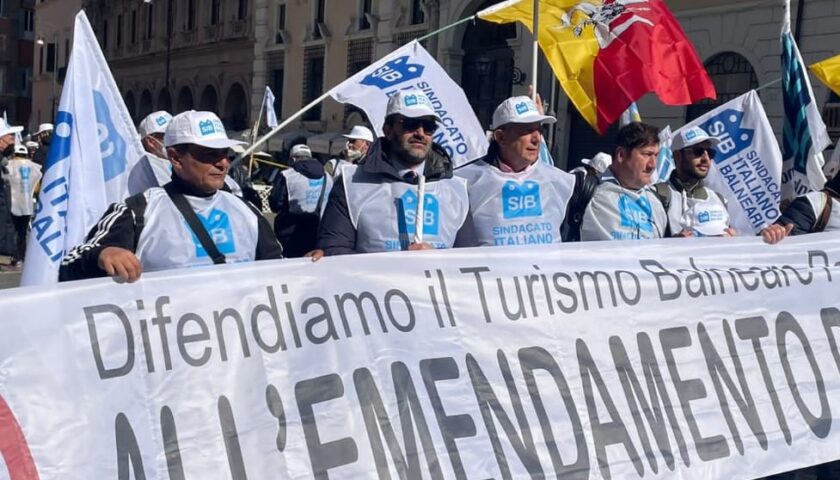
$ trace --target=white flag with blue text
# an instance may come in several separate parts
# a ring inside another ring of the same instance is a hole
[[[264,103],[266,111],[266,118],[267,126],[271,128],[277,127],[278,123],[278,119],[275,110],[274,106],[275,102],[275,97],[272,91],[269,86],[266,86],[264,97]]]
[[[652,184],[668,181],[672,171],[675,169],[673,155],[671,148],[672,138],[673,138],[670,126],[668,125],[661,130],[659,134],[659,151],[657,157],[656,171],[652,178]]]
[[[831,142],[814,97],[807,71],[790,29],[790,4],[789,0],[785,4],[781,37],[782,51],[782,90],[784,105],[783,145],[784,153],[784,164],[782,178],[783,197],[789,199],[813,190],[821,190],[827,180],[823,172],[824,159],[822,153]]]
[[[83,11],[76,14],[72,52],[56,118],[53,137],[43,174],[41,189],[29,238],[21,285],[32,285],[57,282],[60,263],[65,251],[82,242],[87,232],[100,218],[111,203],[122,201],[127,195],[127,174],[143,153],[139,137],[86,16]]]
[[[484,155],[489,145],[485,132],[460,86],[454,82],[428,52],[415,40],[389,54],[335,87],[327,93],[339,103],[349,103],[363,109],[375,130],[381,136],[388,98],[399,90],[413,88],[421,90],[427,95],[442,123],[433,136],[435,142],[448,152],[455,166],[461,165]]]
[[[697,126],[718,139],[714,164],[705,180],[707,186],[725,197],[730,217],[730,225],[741,235],[749,235],[760,232],[763,227],[774,222],[780,214],[782,155],[760,99],[754,89],[686,124],[683,128]]]

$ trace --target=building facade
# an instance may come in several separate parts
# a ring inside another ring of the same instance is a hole
[[[175,113],[191,108],[216,110],[231,130],[246,130],[259,118],[266,84],[274,91],[278,116],[285,119],[349,76],[403,44],[472,15],[497,0],[263,0],[83,0],[130,112],[137,121],[153,110],[166,109]],[[653,95],[639,101],[642,118],[654,124],[675,127],[752,88],[761,87],[760,94],[775,131],[781,133],[782,102],[778,80],[780,73],[780,34],[782,11],[779,1],[667,0],[717,85],[719,100],[686,107],[662,106]],[[498,25],[476,20],[447,29],[421,42],[463,88],[479,119],[486,127],[494,108],[508,96],[525,94],[531,82],[532,41],[529,30],[520,25]],[[541,60],[537,85],[558,121],[549,134],[557,162],[564,167],[575,167],[581,158],[612,149],[610,136],[598,137],[570,105],[545,62]],[[805,62],[810,64],[836,54],[831,47],[840,43],[840,3],[836,0],[813,0],[793,5],[793,21]],[[340,132],[364,121],[364,115],[354,106],[341,105],[328,98],[287,128],[291,131]],[[840,131],[840,116],[835,111],[836,100],[822,84],[814,82],[815,96],[835,137]]]
[[[10,122],[16,125],[25,125],[29,119],[32,106],[32,77],[33,73],[32,54],[35,39],[34,30],[34,6],[35,0],[7,0],[0,2],[0,113],[5,112]]]

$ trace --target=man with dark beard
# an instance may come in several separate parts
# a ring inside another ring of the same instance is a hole
[[[457,233],[465,221],[469,205],[466,183],[463,179],[453,177],[451,160],[443,148],[433,143],[433,136],[439,125],[440,119],[425,94],[418,90],[402,90],[389,98],[383,130],[384,135],[375,141],[360,164],[341,166],[321,221],[318,238],[318,250],[313,256],[376,252],[395,250],[415,250],[452,247]],[[423,216],[421,221],[416,222],[418,207],[418,183],[421,176],[425,178],[425,194],[423,198]],[[423,242],[413,243],[418,222],[422,226]]]
[[[660,183],[655,186],[656,193],[667,206],[669,221],[673,235],[682,237],[701,236],[735,236],[735,231],[729,227],[729,217],[724,197],[707,186],[704,181],[710,170],[716,154],[715,146],[719,143],[718,139],[708,135],[700,126],[680,129],[673,138],[671,148],[674,160],[675,168],[667,182]]]

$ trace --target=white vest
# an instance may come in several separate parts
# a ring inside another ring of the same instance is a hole
[[[814,211],[815,215],[815,221],[818,221],[825,206],[827,200],[833,202],[830,216],[826,225],[824,231],[835,231],[840,230],[840,202],[824,193],[822,192],[817,191],[813,192],[809,192],[806,197]]]
[[[144,216],[144,226],[135,252],[145,271],[154,271],[214,264],[181,214],[172,202],[163,188],[152,188],[145,191],[147,205]],[[258,220],[256,214],[242,200],[227,192],[219,191],[212,196],[205,198],[185,196],[221,252],[226,258],[227,263],[254,261],[258,238]]]
[[[406,249],[413,242],[417,209],[417,186],[362,171],[357,165],[342,165],[341,172],[350,218],[356,230],[356,250],[365,253]],[[426,183],[424,199],[423,240],[436,248],[452,248],[458,231],[465,221],[469,207],[466,180],[455,177]]]
[[[311,179],[300,173],[291,169],[286,169],[282,173],[286,181],[289,208],[289,212],[293,214],[310,213],[314,213],[321,197],[321,208],[318,214],[322,215],[327,202],[326,202],[333,185],[333,181],[331,177],[326,174],[319,179]]]
[[[8,175],[11,194],[11,213],[16,216],[31,216],[34,212],[34,191],[35,187],[42,176],[41,170],[41,166],[31,160],[12,158],[8,163],[9,177]]]
[[[696,188],[705,190],[707,199],[702,199],[690,196],[683,191],[677,191],[669,182],[668,185],[670,200],[668,214],[672,234],[676,234],[683,230],[692,228],[692,220],[694,217],[694,211],[697,206],[708,208],[710,203],[720,207],[723,211],[727,211],[727,205],[717,193],[705,186],[699,186]]]
[[[483,161],[479,161],[457,171],[457,175],[464,177],[468,184],[470,211],[464,233],[459,239],[459,246],[481,246],[547,244],[561,242],[560,228],[565,217],[568,202],[572,195],[575,182],[575,176],[537,161],[522,172],[503,172],[498,168]]]
[[[602,182],[597,188],[584,213],[581,229],[581,241],[600,240],[616,240],[661,238],[665,236],[668,218],[662,203],[655,194],[651,185],[636,191],[621,187],[608,169],[602,177]]]

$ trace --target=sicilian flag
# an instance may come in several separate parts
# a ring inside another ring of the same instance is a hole
[[[825,163],[821,152],[830,145],[830,139],[813,96],[813,91],[801,55],[790,31],[790,0],[786,1],[781,35],[782,53],[782,88],[784,108],[782,193],[784,198],[789,199],[813,190],[821,190],[826,181],[822,168]]]
[[[83,241],[88,231],[101,217],[109,205],[123,200],[128,195],[127,176],[131,169],[143,153],[139,137],[86,16],[82,10],[75,17],[73,48],[56,118],[54,134],[44,169],[39,197],[28,243],[21,285],[57,283],[59,266],[65,252]]]
[[[716,98],[715,89],[694,48],[675,19],[662,0],[611,0],[583,2],[579,0],[541,0],[537,38],[541,48],[566,94],[581,114],[596,131],[603,134],[633,102],[652,91],[667,105],[687,105],[706,98]],[[533,28],[533,0],[507,0],[476,13],[479,18],[496,23],[521,22],[529,29]]]

